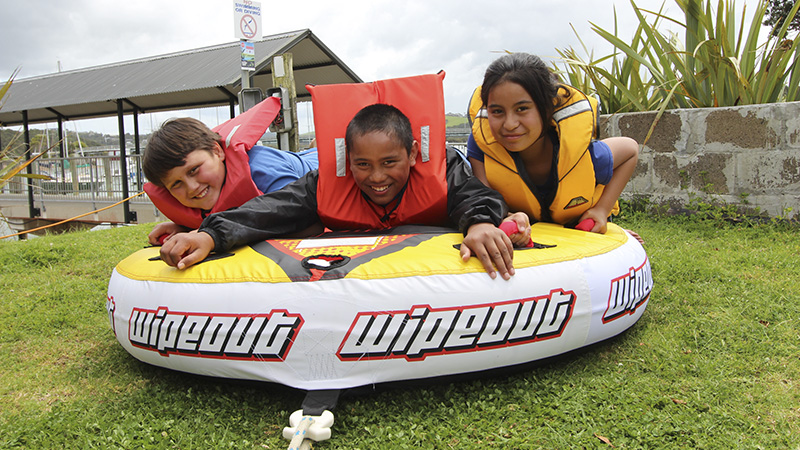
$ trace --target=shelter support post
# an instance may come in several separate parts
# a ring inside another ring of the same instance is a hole
[[[284,110],[290,112],[289,117],[283,117],[287,121],[291,120],[291,125],[287,132],[278,132],[278,140],[280,149],[295,152],[299,151],[299,141],[298,124],[296,108],[297,98],[295,81],[293,73],[293,58],[292,53],[284,53],[273,58],[272,65],[272,81],[273,87],[284,87],[288,92],[290,105],[283,105]]]
[[[22,111],[24,134],[25,156],[26,161],[30,160],[32,157],[30,136],[29,129],[28,114],[27,110]],[[29,217],[34,218],[40,216],[40,209],[34,206],[34,199],[32,178],[28,178],[26,182],[27,186],[27,196],[29,208]],[[33,174],[33,164],[28,164],[25,172],[29,175]]]
[[[117,108],[119,135],[120,155],[120,174],[122,185],[122,194],[123,198],[129,198],[129,183],[127,165],[125,136],[124,125],[123,99],[117,99]],[[135,212],[130,211],[130,205],[127,201],[123,203],[123,216],[126,224],[136,221]]]
[[[59,166],[61,174],[61,180],[66,180],[64,165],[65,159],[67,156],[65,144],[63,122],[63,116],[59,115],[57,123],[58,125],[58,133],[59,155],[60,161],[58,166]]]
[[[134,152],[137,156],[141,155],[140,142],[139,125],[138,116],[140,112],[139,107],[134,107],[133,114],[134,136]],[[137,164],[135,168],[135,178],[137,191],[141,191],[143,188],[143,181],[141,177],[142,172]],[[137,159],[138,162],[142,159]]]

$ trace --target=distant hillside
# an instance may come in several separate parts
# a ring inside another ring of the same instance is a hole
[[[110,147],[119,148],[119,139],[117,135],[108,135],[92,131],[80,132],[81,145],[79,146],[74,132],[67,131],[67,140],[70,154],[80,147]],[[466,138],[469,133],[469,124],[467,118],[464,114],[452,113],[446,113],[446,120],[448,142],[466,142]],[[18,155],[24,153],[24,143],[21,136],[14,138],[21,132],[7,128],[0,128],[0,148],[11,146],[9,155]],[[47,142],[54,146],[57,141],[57,131],[52,129],[48,130],[49,140],[45,134],[45,130],[35,128],[31,128],[30,133],[32,148],[35,153],[47,148]],[[307,145],[314,137],[314,131],[301,134],[300,140],[304,142],[300,145]],[[267,132],[264,137],[266,142],[273,143],[276,139],[275,133]],[[129,148],[133,147],[134,137],[131,133],[126,133],[125,138]],[[150,135],[150,133],[140,135],[140,144],[143,149]]]
[[[470,132],[470,128],[467,117],[462,114],[447,113],[446,116],[446,138],[448,143],[453,144],[466,144]]]
[[[102,134],[94,132],[81,132],[79,146],[75,132],[66,131],[68,147],[70,151],[80,147],[91,147],[105,145],[118,145],[118,139],[115,135],[112,142],[109,142],[110,138]],[[34,153],[46,150],[50,147],[54,148],[54,153],[57,157],[58,147],[58,131],[53,129],[45,130],[30,127],[29,132],[31,143],[31,148]],[[8,155],[16,157],[23,154],[25,150],[22,132],[8,128],[2,128],[0,131],[0,149],[8,148]],[[133,135],[125,135],[132,140]]]
[[[450,128],[451,127],[468,127],[468,122],[467,117],[462,115],[448,114],[446,116],[447,123],[446,121],[446,127]]]

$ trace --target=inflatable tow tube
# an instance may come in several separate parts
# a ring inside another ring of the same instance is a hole
[[[159,248],[141,249],[120,262],[114,270],[108,286],[107,310],[117,341],[134,357],[146,363],[175,370],[208,376],[273,382],[305,390],[343,389],[373,384],[470,373],[528,363],[568,352],[616,336],[632,326],[643,314],[653,286],[649,260],[641,245],[613,223],[604,236],[539,222],[533,226],[534,248],[514,251],[515,274],[510,281],[490,278],[475,258],[464,264],[458,253],[463,235],[442,228],[399,227],[388,233],[333,234],[307,239],[272,239],[212,257],[185,270],[176,270],[159,259]]]

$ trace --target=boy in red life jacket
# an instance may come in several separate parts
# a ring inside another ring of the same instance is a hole
[[[268,126],[270,114],[266,104],[256,106],[257,110],[234,119],[243,128],[257,128],[248,130],[235,127],[231,133],[237,139],[227,140],[198,120],[191,118],[180,118],[167,121],[150,137],[143,159],[143,169],[148,180],[145,189],[156,207],[172,221],[158,224],[148,236],[150,243],[156,245],[180,232],[185,232],[198,227],[207,214],[238,206],[258,195],[282,188],[318,166],[316,149],[293,153],[255,144]]]
[[[501,196],[473,177],[467,163],[452,148],[446,150],[446,173],[429,173],[417,167],[419,144],[414,138],[408,118],[393,105],[373,104],[360,110],[348,125],[345,138],[347,156],[351,175],[345,183],[337,185],[337,196],[324,189],[333,185],[323,170],[309,172],[303,178],[281,190],[260,196],[235,209],[210,215],[196,232],[177,235],[162,246],[161,257],[167,264],[182,269],[202,260],[212,251],[222,252],[238,246],[266,239],[297,233],[319,222],[333,230],[389,228],[406,224],[456,226],[465,235],[460,255],[465,261],[476,255],[493,280],[498,274],[507,281],[514,273],[512,262],[513,246],[509,238],[497,227],[506,216],[507,208]],[[429,192],[442,192],[431,199]]]

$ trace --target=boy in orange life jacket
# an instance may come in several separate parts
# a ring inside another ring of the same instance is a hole
[[[512,262],[513,246],[509,238],[497,227],[507,214],[507,207],[499,194],[485,186],[473,176],[466,162],[452,149],[446,149],[446,176],[430,175],[420,178],[419,173],[428,173],[415,167],[420,144],[413,138],[411,126],[406,116],[394,106],[375,103],[360,110],[348,125],[345,138],[352,183],[358,187],[353,195],[346,193],[343,206],[318,204],[318,186],[326,186],[328,181],[315,170],[284,189],[257,197],[238,208],[210,215],[197,231],[179,235],[165,243],[161,249],[161,257],[167,264],[182,269],[202,260],[212,251],[226,251],[236,246],[298,232],[319,222],[331,229],[383,229],[405,224],[454,225],[465,235],[460,254],[465,261],[474,255],[480,260],[488,274],[494,279],[498,274],[507,281],[514,273]],[[442,198],[422,200],[430,190],[443,184]],[[347,216],[339,213],[346,208]]]
[[[143,169],[149,182],[145,185],[145,189],[156,207],[172,221],[158,224],[148,236],[150,243],[156,245],[178,233],[197,228],[204,217],[212,211],[220,211],[239,206],[257,195],[282,188],[318,166],[316,149],[295,153],[275,149],[254,144],[268,124],[244,122],[242,126],[262,127],[248,134],[247,143],[242,150],[231,144],[223,150],[225,139],[198,120],[185,117],[168,120],[150,137],[143,159]],[[261,114],[253,118],[256,122],[265,122]],[[222,189],[228,183],[228,190]]]

